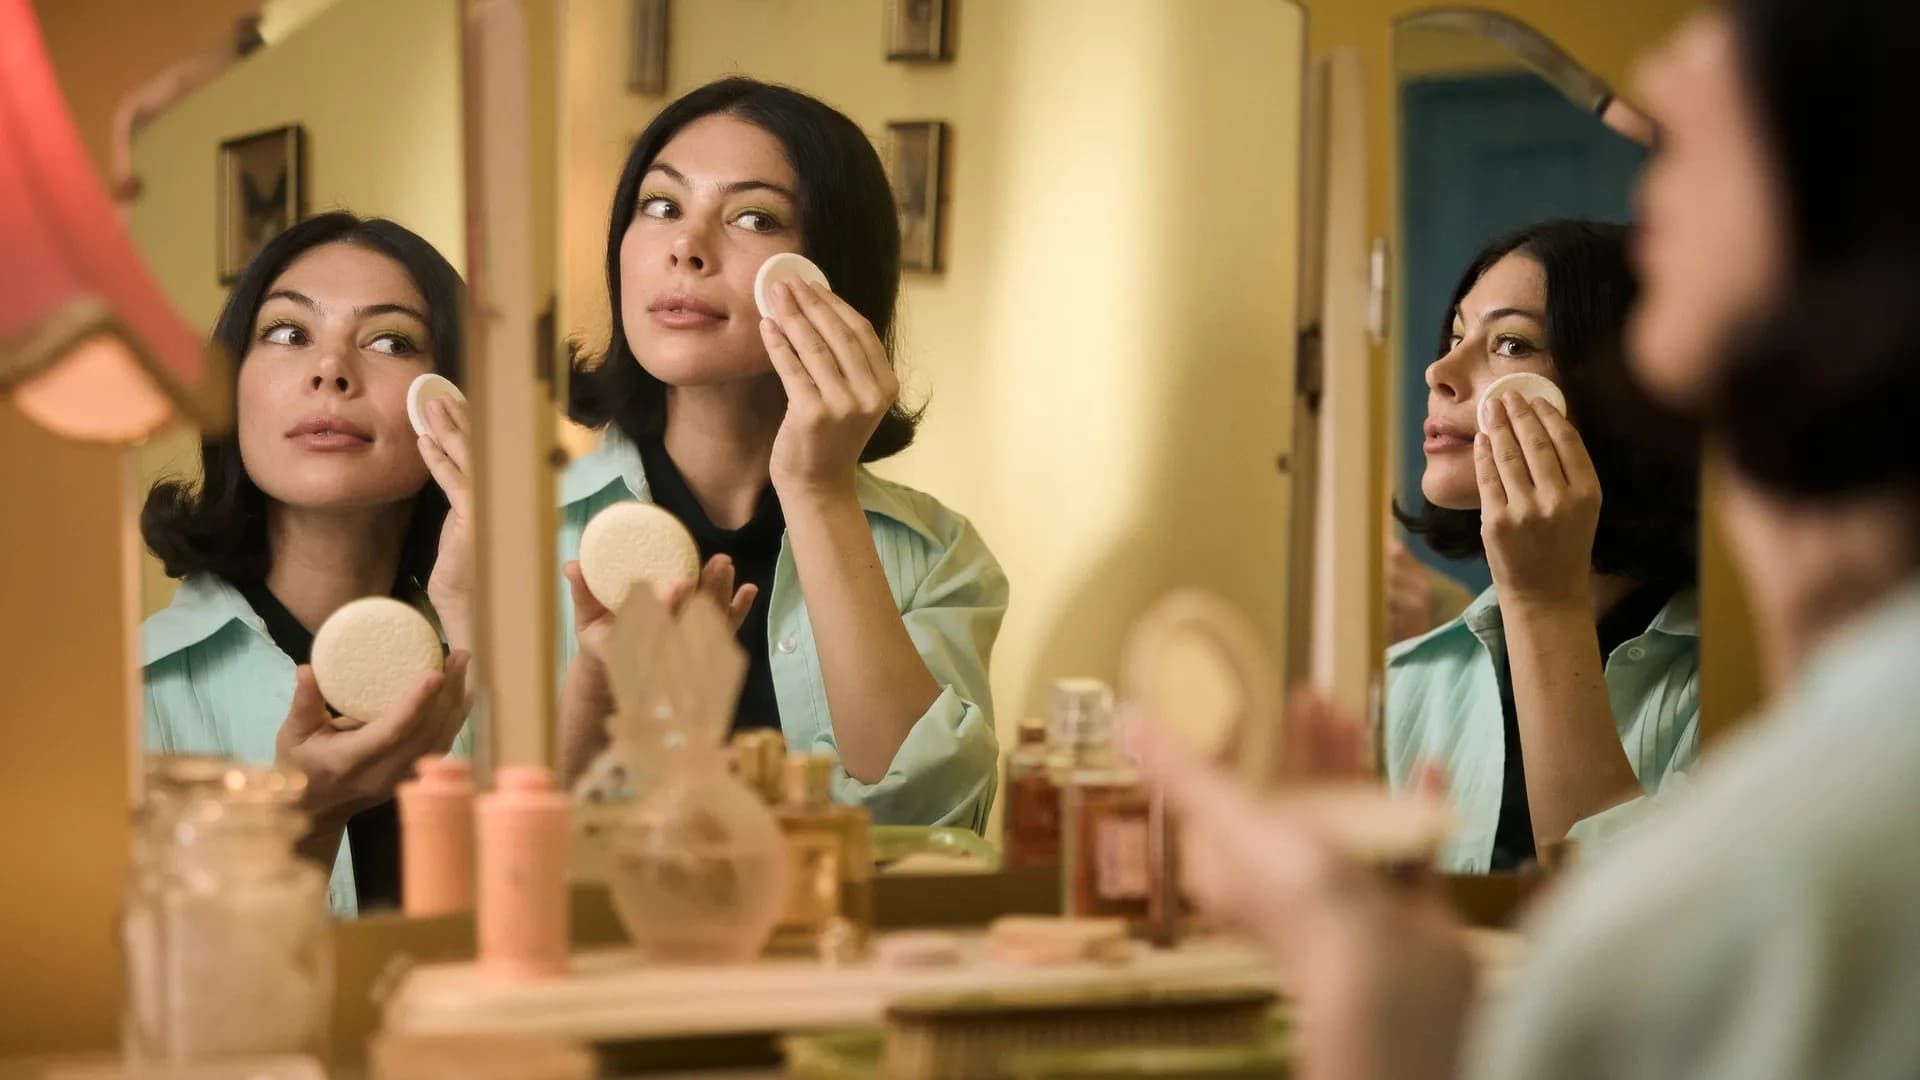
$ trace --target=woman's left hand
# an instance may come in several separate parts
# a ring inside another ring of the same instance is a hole
[[[852,496],[857,466],[869,439],[900,391],[884,346],[867,320],[840,298],[822,286],[791,279],[774,287],[774,315],[760,322],[763,340],[788,397],[787,412],[773,444],[770,476],[783,502],[821,497]]]
[[[431,400],[426,407],[430,434],[417,437],[417,444],[434,480],[446,495],[450,507],[441,531],[439,546],[427,591],[451,648],[472,649],[472,606],[474,563],[471,453],[468,436],[469,417],[466,403],[445,396]]]
[[[1492,578],[1504,608],[1510,604],[1590,607],[1593,546],[1603,497],[1594,467],[1576,428],[1554,408],[1537,408],[1520,395],[1509,393],[1489,408],[1489,429],[1476,437],[1474,455],[1482,518],[1482,534]]]

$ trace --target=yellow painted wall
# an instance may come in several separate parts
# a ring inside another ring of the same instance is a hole
[[[1299,9],[1267,0],[1208,3],[1206,19],[1184,4],[1071,0],[970,0],[960,12],[953,62],[910,67],[883,61],[881,0],[709,0],[672,6],[672,93],[733,72],[796,85],[844,110],[882,142],[887,120],[945,119],[951,126],[944,273],[906,275],[900,339],[909,400],[931,402],[918,445],[881,471],[934,494],[974,520],[1008,571],[1015,597],[994,660],[994,690],[1005,744],[1021,715],[1040,712],[1051,677],[1086,673],[1113,677],[1125,625],[1168,586],[1200,583],[1235,598],[1281,644],[1287,489],[1273,462],[1290,442],[1301,26]],[[607,318],[602,271],[608,201],[629,144],[661,102],[624,93],[624,2],[573,0],[568,36],[563,285],[569,324],[603,341]]]
[[[136,142],[134,159],[144,190],[128,221],[135,241],[163,288],[190,322],[210,331],[227,294],[216,269],[217,146],[228,138],[295,122],[305,127],[307,207],[312,214],[335,208],[391,218],[421,234],[461,269],[465,260],[458,0],[341,0],[323,11],[303,13],[297,28],[163,114]],[[197,473],[197,441],[178,430],[155,440],[141,452],[145,477]],[[175,587],[149,555],[143,559],[143,604],[148,613],[166,605]]]

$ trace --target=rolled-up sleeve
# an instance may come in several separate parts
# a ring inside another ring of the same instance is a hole
[[[979,831],[984,829],[997,786],[998,752],[989,682],[991,651],[1009,604],[1010,588],[1005,574],[974,527],[961,518],[956,534],[903,604],[902,619],[931,675],[941,687],[941,694],[911,728],[883,778],[865,785],[840,769],[836,779],[836,798],[842,802],[865,806],[877,824],[957,825]]]
[[[1578,844],[1582,857],[1591,858],[1605,851],[1640,825],[1659,816],[1664,805],[1686,789],[1689,774],[1698,761],[1700,744],[1698,679],[1696,673],[1681,680],[1671,695],[1649,694],[1633,724],[1621,737],[1641,788],[1640,794],[1574,823],[1567,836]]]

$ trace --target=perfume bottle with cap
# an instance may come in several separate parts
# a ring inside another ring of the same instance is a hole
[[[781,731],[769,729],[754,729],[735,733],[729,743],[729,768],[734,778],[751,790],[770,806],[780,806],[784,801],[786,745]]]
[[[1049,766],[1048,730],[1045,721],[1030,717],[1021,723],[1016,747],[1008,756],[1005,781],[1007,804],[1003,861],[1007,867],[1053,865],[1059,863],[1061,848],[1060,789]]]
[[[873,867],[874,861],[870,819],[866,810],[833,803],[831,786],[837,762],[830,754],[806,753],[786,757],[784,802],[777,811],[791,856],[792,873],[788,904],[774,944],[782,950],[811,948],[828,961],[851,960],[863,954],[874,927]]]
[[[1133,933],[1159,944],[1172,944],[1175,928],[1176,893],[1171,876],[1171,837],[1163,800],[1144,782],[1136,766],[1116,746],[1112,688],[1097,679],[1063,679],[1053,684],[1049,721],[1055,741],[1049,766],[1061,790],[1063,831],[1063,907],[1068,916],[1126,918]]]

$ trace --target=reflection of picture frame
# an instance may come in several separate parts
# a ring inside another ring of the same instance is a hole
[[[629,67],[628,88],[631,93],[647,95],[665,94],[667,83],[669,0],[631,0],[631,51]]]
[[[887,0],[885,6],[886,59],[890,61],[940,61],[949,58],[949,0]]]
[[[304,217],[303,129],[295,124],[223,141],[218,152],[217,269],[222,285],[235,281],[247,263],[268,241]]]
[[[901,231],[901,265],[904,270],[938,271],[942,208],[942,176],[947,125],[937,120],[889,123],[890,148],[889,169]]]

